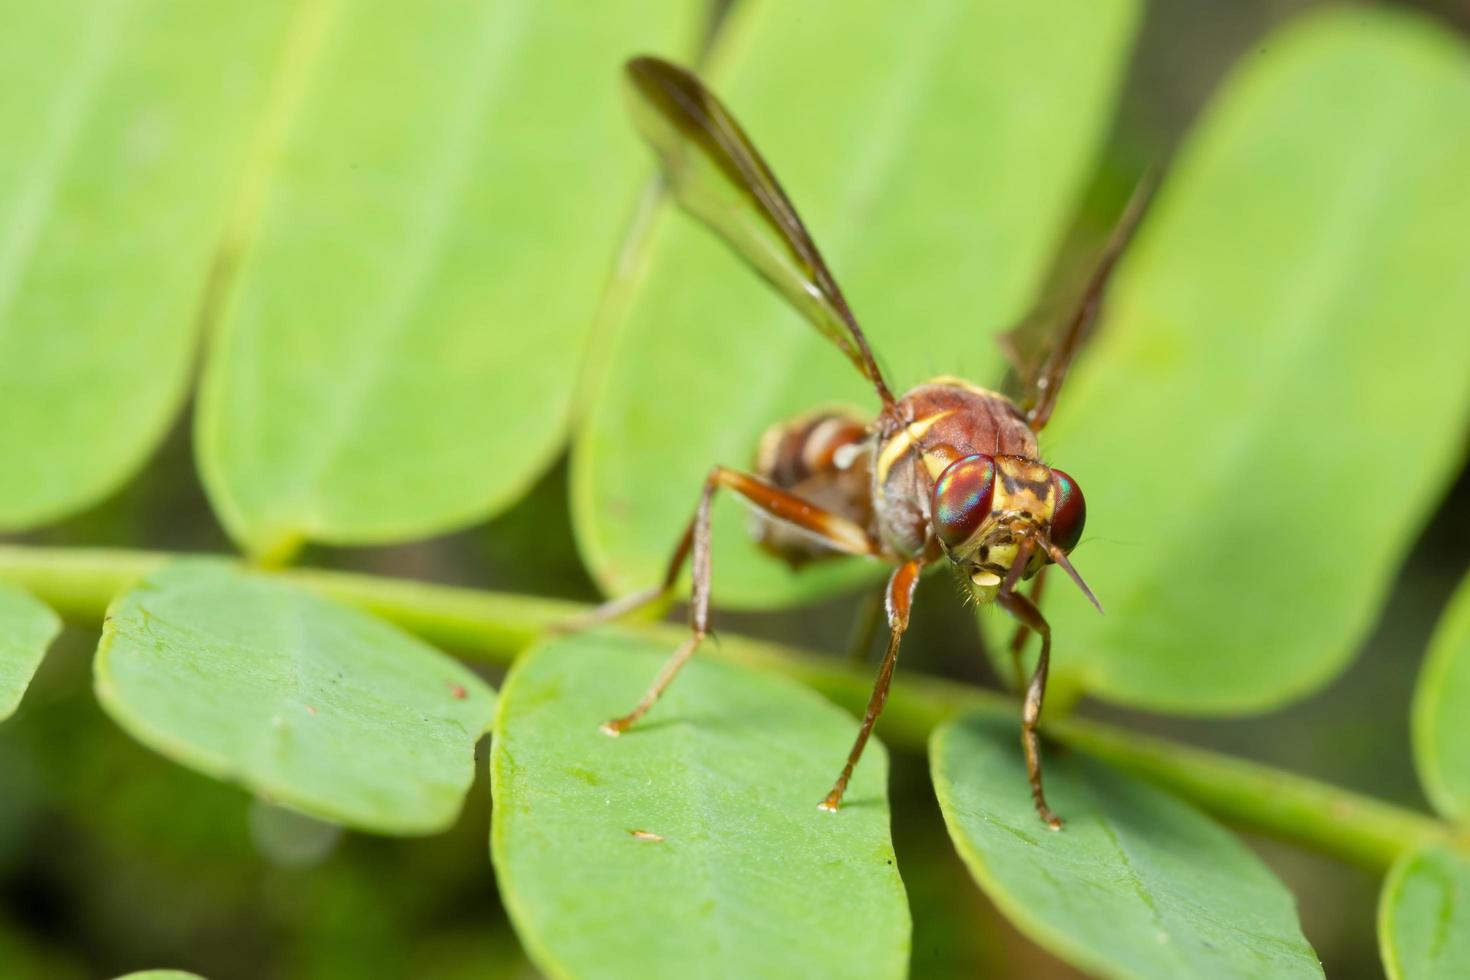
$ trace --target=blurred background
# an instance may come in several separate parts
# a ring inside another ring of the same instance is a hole
[[[47,657],[17,716],[0,729],[0,977],[102,977],[151,966],[182,966],[212,977],[534,977],[509,928],[486,855],[489,800],[483,768],[454,831],[427,839],[386,839],[342,832],[272,808],[155,756],[122,734],[100,711],[91,693],[90,660],[96,634],[69,628]],[[1166,719],[1086,704],[1084,712],[1312,775],[1416,808],[1425,808],[1409,758],[1407,714],[1413,680],[1435,618],[1470,557],[1470,475],[1462,474],[1415,545],[1376,629],[1348,671],[1323,691],[1280,712],[1230,721]],[[1271,29],[1316,4],[1303,0],[1155,0],[1148,10],[1113,131],[1071,237],[1079,250],[1105,230],[1143,162],[1166,157],[1231,64],[1251,51]],[[1018,935],[997,915],[955,858],[935,806],[924,759],[896,753],[892,784],[896,844],[914,912],[913,976],[1067,977],[1077,975]],[[392,548],[308,548],[301,563],[588,601],[600,598],[579,560],[571,532],[566,465],[562,459],[517,504],[487,524],[450,536]],[[45,530],[8,538],[34,544],[231,552],[231,541],[215,521],[194,469],[187,421],[181,422],[139,478],[97,507]],[[1381,977],[1373,926],[1377,881],[1365,873],[1270,842],[1252,841],[1297,894],[1307,934],[1332,978]],[[920,590],[904,667],[994,686],[971,613],[955,601],[949,582],[927,580]],[[721,614],[721,627],[846,656],[863,596],[858,594],[795,612]],[[1470,35],[1470,7],[1460,0],[1407,3]],[[1065,249],[1056,276],[1065,278],[1069,260]]]

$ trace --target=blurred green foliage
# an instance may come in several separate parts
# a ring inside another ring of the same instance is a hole
[[[1406,855],[1388,877],[1379,908],[1379,939],[1384,949],[1384,966],[1391,980],[1436,977],[1456,977],[1470,972],[1470,859],[1461,848],[1434,846]]]
[[[18,541],[222,551],[229,540],[279,558],[304,539],[352,545],[450,531],[500,508],[489,525],[414,544],[306,551],[310,563],[593,601],[570,525],[600,582],[645,585],[688,510],[704,466],[745,460],[755,432],[790,409],[863,394],[842,363],[701,232],[674,216],[635,230],[617,266],[613,255],[647,171],[616,106],[614,65],[635,47],[696,57],[702,9],[625,2],[600,9],[510,1],[367,16],[364,3],[264,4],[210,13],[166,0],[133,4],[19,4],[0,12],[0,126],[19,150],[0,161],[0,387],[8,402],[0,442],[0,526],[32,529]],[[1465,454],[1463,203],[1454,194],[1465,156],[1466,53],[1447,30],[1364,7],[1276,35],[1270,29],[1309,3],[1075,3],[1023,14],[1007,4],[936,4],[915,16],[883,4],[797,7],[738,0],[716,34],[709,68],[791,189],[901,382],[950,372],[997,384],[990,338],[1039,294],[1063,295],[1142,164],[1177,143],[1228,65],[1242,63],[1239,88],[1181,164],[1049,443],[1111,516],[1085,547],[1114,606],[1106,621],[1058,610],[1092,687],[1122,702],[1197,709],[1269,705],[1345,674],[1315,697],[1267,717],[1198,723],[1088,709],[1418,805],[1405,734],[1409,688],[1432,626],[1470,551],[1466,479],[1445,493]],[[421,840],[377,840],[314,822],[168,763],[118,734],[91,698],[87,655],[97,635],[67,630],[0,734],[0,975],[68,978],[174,964],[211,977],[532,976],[484,858],[488,801],[482,766],[451,831]],[[913,975],[1072,975],[999,919],[950,851],[921,759],[894,757],[893,841],[912,909]],[[1370,879],[1264,844],[1261,851],[1300,898],[1305,933],[1335,978],[1376,975]],[[1451,854],[1406,858],[1384,892],[1381,924],[1391,972],[1420,976],[1422,907],[1465,872]],[[983,680],[977,636],[944,586],[924,585],[905,659],[932,672]],[[831,593],[831,583],[756,564],[728,510],[717,537],[716,599],[757,606]],[[731,616],[741,630],[837,648],[856,601],[843,598],[814,613]],[[178,409],[199,324],[212,329],[196,460]],[[587,397],[572,465],[554,465],[580,385]],[[1437,663],[1455,657],[1463,614],[1440,634]],[[1138,41],[1110,134],[1108,114],[1132,37]],[[1420,738],[1421,769],[1450,757]],[[1194,842],[1203,861],[1217,844],[1207,823]],[[1466,27],[1470,16],[1445,4],[1441,25]],[[1175,548],[1145,556],[1144,528]]]
[[[99,702],[122,728],[162,754],[218,778],[239,781],[264,797],[349,826],[390,835],[441,831],[452,823],[471,779],[474,745],[489,727],[496,698],[492,689],[460,663],[380,620],[263,576],[245,575],[223,562],[200,559],[173,563],[150,577],[110,607],[93,668]]]

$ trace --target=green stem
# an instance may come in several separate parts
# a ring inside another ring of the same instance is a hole
[[[1048,728],[1048,733],[1069,745],[1155,783],[1192,802],[1228,822],[1378,871],[1386,871],[1400,855],[1425,843],[1452,838],[1452,828],[1427,815],[1325,783],[1249,761],[1078,719],[1068,719]]]
[[[1385,870],[1407,849],[1453,836],[1450,827],[1428,816],[1285,771],[1072,717],[1047,726],[1049,736],[1163,786],[1236,825],[1377,870]],[[586,605],[363,575],[300,569],[273,573],[339,601],[367,610],[445,649],[504,665],[550,628],[587,613]],[[175,556],[161,553],[0,546],[0,579],[23,587],[75,625],[97,626],[113,598]],[[892,744],[922,751],[935,727],[964,712],[1016,714],[1017,708],[1008,696],[936,678],[909,673],[895,685],[883,719],[883,736]],[[836,660],[787,647],[724,634],[710,655],[794,678],[855,713],[864,710],[871,677]],[[683,638],[684,628],[669,623],[636,627],[673,644]]]

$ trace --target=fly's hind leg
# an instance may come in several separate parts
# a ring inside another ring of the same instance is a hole
[[[694,515],[673,555],[665,580],[666,588],[676,581],[685,560],[692,556],[692,585],[689,618],[690,636],[664,664],[648,691],[629,714],[602,724],[602,731],[616,737],[637,722],[655,703],[680,670],[695,653],[708,632],[708,611],[711,579],[710,512],[714,493],[722,486],[734,491],[770,517],[793,525],[819,537],[833,549],[856,555],[877,555],[880,546],[862,527],[843,517],[821,509],[802,498],[782,490],[754,476],[724,467],[715,467],[706,478]]]
[[[655,604],[666,598],[676,585],[681,571],[689,555],[694,527],[692,520],[685,530],[670,560],[660,584],[612,599],[583,614],[554,626],[550,631],[554,634],[568,634],[582,631],[615,621]]]
[[[748,478],[760,486],[800,498],[809,511],[827,511],[829,518],[865,525],[871,521],[866,469],[838,463],[843,454],[857,449],[866,437],[866,425],[851,412],[827,408],[772,427],[761,438],[756,475]],[[696,521],[689,522],[659,584],[610,601],[553,629],[557,633],[574,632],[613,621],[665,600],[671,594],[690,555]],[[831,539],[824,524],[810,526],[797,519],[758,522],[757,544],[796,567],[834,552],[852,551]],[[776,516],[756,499],[747,496],[763,514]],[[837,532],[845,540],[853,537],[847,530]],[[793,534],[781,524],[797,528],[801,533]]]

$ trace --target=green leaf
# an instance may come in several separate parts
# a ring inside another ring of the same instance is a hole
[[[1087,972],[1111,978],[1282,978],[1323,976],[1317,958],[1301,934],[1291,895],[1241,842],[1186,804],[1093,760],[1043,746],[1047,800],[1066,823],[1062,832],[1049,831],[1033,809],[1015,721],[971,716],[942,726],[932,737],[931,757],[936,793],[951,836],[978,883],[1013,922],[1036,942]]]
[[[245,573],[221,561],[187,560],[168,565],[112,604],[97,653],[94,679],[100,703],[125,730],[161,754],[214,777],[238,782],[270,800],[321,818],[380,833],[415,834],[440,831],[454,821],[473,774],[474,746],[492,718],[494,692],[462,665],[383,622],[268,577]]]
[[[280,0],[235,4],[200,4],[186,0],[57,0],[3,5],[0,23],[0,244],[0,450],[0,530],[27,528],[59,518],[107,496],[134,473],[163,436],[183,400],[194,350],[195,328],[230,197],[292,6]]]
[[[817,809],[847,753],[857,722],[811,692],[788,681],[695,657],[644,721],[616,740],[602,735],[597,725],[632,708],[669,651],[648,640],[601,633],[558,639],[522,657],[505,684],[492,753],[492,850],[507,908],[533,960],[550,976],[686,977],[691,974],[733,977],[898,977],[905,973],[911,924],[889,837],[885,752],[871,742],[841,811],[833,815]]]
[[[1002,363],[992,337],[1023,314],[1075,205],[1109,116],[1138,13],[1134,0],[1081,0],[1031,5],[992,0],[952,0],[915,7],[872,0],[824,0],[805,4],[758,2],[737,4],[717,49],[709,80],[765,155],[821,247],[897,390],[946,373],[998,384]],[[682,214],[668,214],[656,229],[636,289],[611,341],[612,360],[582,422],[574,455],[573,505],[582,553],[606,590],[621,594],[656,582],[711,465],[747,466],[766,426],[834,402],[876,414],[877,400],[850,363],[709,232]],[[720,604],[750,606],[799,602],[874,573],[872,564],[830,563],[795,574],[751,545],[739,506],[721,499],[714,519],[715,598]]]
[[[200,975],[185,971],[169,969],[151,969],[130,973],[116,978],[116,980],[205,980]]]
[[[344,544],[413,538],[470,523],[517,497],[561,448],[583,341],[647,162],[624,123],[618,85],[621,61],[640,50],[678,50],[695,37],[701,3],[624,0],[590,5],[569,0],[387,4],[349,0],[304,8],[293,59],[283,70],[271,121],[274,143],[260,167],[238,231],[243,252],[206,370],[197,425],[201,467],[213,504],[233,535],[251,551],[280,555],[306,538]]]
[[[1443,844],[1407,853],[1391,871],[1384,885],[1379,904],[1378,929],[1381,955],[1389,980],[1451,980],[1470,976],[1470,855]]]
[[[46,606],[19,589],[7,584],[0,584],[0,722],[13,714],[51,642],[60,630],[60,619]]]
[[[1231,81],[1178,160],[1121,271],[1096,348],[1084,355],[1042,448],[1083,486],[1089,501],[1088,533],[1073,559],[1109,611],[1101,617],[1064,583],[1048,596],[1061,670],[1082,672],[1090,690],[1116,702],[1177,711],[1217,713],[1259,710],[1296,698],[1337,674],[1370,628],[1419,529],[1463,460],[1470,405],[1470,278],[1464,271],[1470,248],[1470,58],[1462,45],[1424,20],[1385,10],[1357,9],[1308,18],[1266,42]]]
[[[1416,768],[1427,795],[1438,811],[1463,823],[1470,823],[1470,577],[1466,578],[1456,591],[1434,634],[1416,689],[1412,711],[1412,732]]]

